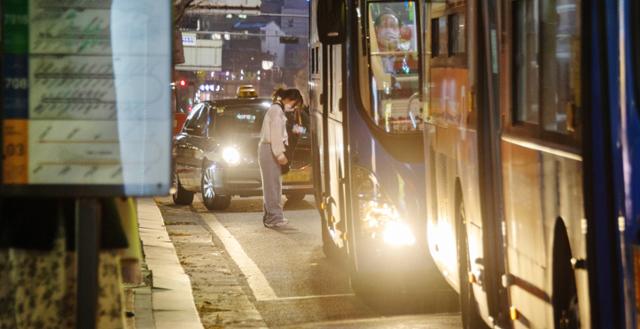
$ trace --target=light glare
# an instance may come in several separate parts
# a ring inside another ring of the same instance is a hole
[[[223,158],[228,164],[233,165],[237,165],[240,161],[240,155],[237,149],[233,147],[226,147],[223,151]]]
[[[390,245],[395,246],[407,246],[414,245],[416,241],[415,237],[411,231],[407,224],[400,222],[394,221],[390,221],[385,224],[383,234],[383,238],[384,242]]]

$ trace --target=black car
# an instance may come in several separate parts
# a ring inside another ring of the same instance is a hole
[[[263,118],[272,103],[268,98],[252,98],[250,99],[229,99],[200,103],[193,108],[180,132],[175,138],[173,150],[174,168],[174,180],[173,199],[176,204],[192,204],[194,193],[201,192],[205,206],[209,209],[223,210],[228,207],[232,196],[248,197],[262,195],[261,177],[257,157],[257,152]],[[314,193],[311,177],[309,137],[305,133],[297,140],[290,172],[283,177],[283,192],[289,200],[301,200],[307,194]]]

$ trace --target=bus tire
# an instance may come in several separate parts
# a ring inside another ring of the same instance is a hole
[[[467,237],[465,209],[463,199],[459,195],[456,209],[457,227],[457,244],[459,271],[459,282],[460,288],[459,297],[463,328],[468,329],[474,329],[487,328],[479,312],[478,306],[473,293],[472,285],[469,281],[468,274],[470,267],[470,261],[468,253],[468,241]]]
[[[193,192],[188,191],[182,187],[177,174],[174,173],[173,181],[175,185],[175,192],[171,195],[175,205],[189,205],[193,202],[194,194]]]
[[[574,271],[571,263],[572,255],[570,245],[566,228],[562,219],[558,218],[555,223],[554,234],[552,273],[553,277],[552,303],[554,312],[554,325],[556,329],[575,329],[580,328],[580,323],[577,293],[577,286]]]

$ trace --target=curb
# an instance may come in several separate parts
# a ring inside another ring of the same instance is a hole
[[[140,301],[136,298],[136,307],[151,308],[151,312],[140,312],[148,314],[140,316],[145,325],[137,328],[145,328],[152,323],[154,329],[204,329],[195,306],[190,279],[180,264],[173,244],[168,236],[161,213],[154,200],[149,198],[143,199],[138,199],[137,207],[141,238],[145,257],[144,261],[152,275],[151,285],[136,288],[136,295],[140,294]]]

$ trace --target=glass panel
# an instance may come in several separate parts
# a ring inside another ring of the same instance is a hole
[[[514,61],[516,76],[516,106],[515,121],[534,124],[538,124],[539,118],[539,64],[538,55],[539,49],[538,14],[539,2],[536,0],[517,1],[514,5],[516,23],[515,24],[515,46]]]
[[[579,122],[577,116],[580,109],[580,11],[579,0],[552,0],[546,2],[542,19],[543,35],[543,61],[544,65],[543,74],[543,126],[545,130],[567,134],[575,131]]]
[[[242,134],[252,134],[259,133],[268,107],[265,107],[259,104],[250,107],[245,105],[241,106],[227,106],[224,111],[216,114],[213,120],[213,131],[209,133],[209,137],[218,137]]]
[[[371,76],[372,104],[372,110],[370,114],[375,123],[383,128],[388,132],[402,132],[413,131],[421,129],[422,111],[419,94],[419,69],[418,34],[415,1],[406,1],[404,2],[380,2],[370,3],[368,9],[368,23]]]
[[[435,57],[439,56],[439,44],[438,19],[436,18],[431,20],[431,40],[432,52],[431,57]]]
[[[439,55],[446,56],[449,54],[448,41],[448,34],[447,17],[443,16],[438,18],[438,41]]]
[[[450,48],[449,55],[458,55],[466,53],[466,37],[465,18],[464,14],[454,14],[449,16]]]
[[[200,115],[202,107],[204,107],[204,103],[200,103],[202,104],[197,104],[193,109],[187,118],[186,121],[185,126],[184,124],[185,129],[194,129],[196,125],[197,119]]]

